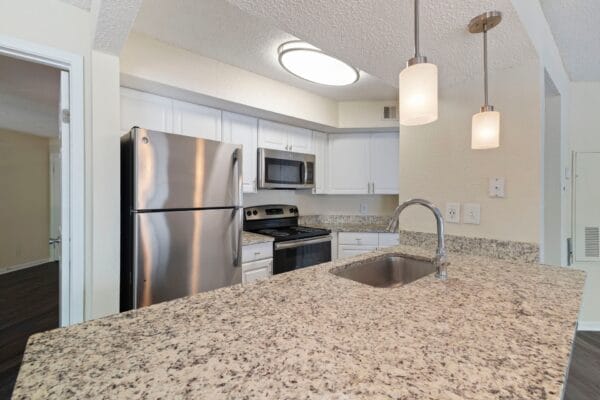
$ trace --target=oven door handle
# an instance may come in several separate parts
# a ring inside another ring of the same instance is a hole
[[[299,247],[303,246],[322,243],[327,242],[332,240],[332,235],[328,235],[323,237],[302,239],[285,242],[278,242],[274,244],[274,251]]]

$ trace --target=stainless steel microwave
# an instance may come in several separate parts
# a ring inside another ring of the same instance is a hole
[[[315,155],[309,154],[299,153],[261,148],[258,148],[258,188],[263,189],[309,189],[314,188],[315,164]]]

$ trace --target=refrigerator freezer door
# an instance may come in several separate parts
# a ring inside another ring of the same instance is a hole
[[[133,162],[134,188],[132,209],[139,210],[184,209],[241,206],[242,202],[239,181],[241,177],[241,146],[223,143],[215,141],[134,128],[131,133],[131,139],[133,143]]]
[[[137,233],[137,239],[134,243],[133,300],[133,307],[136,308],[197,293],[231,285],[241,282],[241,266],[235,266],[239,245],[241,228],[239,216],[243,209],[213,209],[205,210],[134,213],[134,229]]]

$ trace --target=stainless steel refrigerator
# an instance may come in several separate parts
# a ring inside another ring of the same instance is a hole
[[[241,239],[243,219],[242,198],[242,152],[240,146],[202,139],[148,130],[135,127],[121,139],[121,311],[137,308],[241,282]]]

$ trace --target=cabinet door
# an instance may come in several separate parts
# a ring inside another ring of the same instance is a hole
[[[221,141],[221,111],[217,109],[207,107],[185,102],[173,100],[174,120],[174,132],[185,135],[201,138]]]
[[[242,264],[242,283],[246,284],[254,282],[258,280],[265,279],[269,278],[272,274],[272,270],[273,260],[268,258],[267,260],[255,261],[256,262],[246,263]]]
[[[259,120],[258,129],[258,146],[260,147],[278,150],[288,150],[287,128],[285,125],[263,120]]]
[[[375,133],[371,135],[370,158],[370,164],[371,178],[373,193],[378,194],[399,194],[399,137],[398,133]]]
[[[312,131],[302,128],[290,126],[287,126],[288,136],[288,150],[300,153],[314,154],[313,143],[313,138]]]
[[[171,133],[173,132],[173,117],[172,100],[170,99],[139,91],[126,88],[121,88],[120,95],[120,127],[122,133],[129,131],[132,127],[136,126],[147,129]]]
[[[313,143],[315,155],[315,187],[313,190],[313,194],[323,194],[327,193],[327,162],[328,154],[327,150],[328,142],[328,136],[326,133],[318,132],[313,132]]]
[[[339,245],[338,252],[338,257],[340,259],[368,253],[376,250],[378,248],[375,246],[357,246],[343,245]]]
[[[258,136],[257,119],[242,115],[225,112],[223,112],[223,135],[222,140],[228,143],[239,144],[243,146],[243,190],[247,193],[252,193],[257,191],[257,154]]]
[[[370,180],[369,161],[370,152],[369,147],[370,134],[365,134],[357,133],[355,134],[333,134],[329,135],[328,153],[328,192],[334,194],[367,194]]]
[[[385,248],[399,245],[399,234],[397,233],[379,233],[379,248]]]

